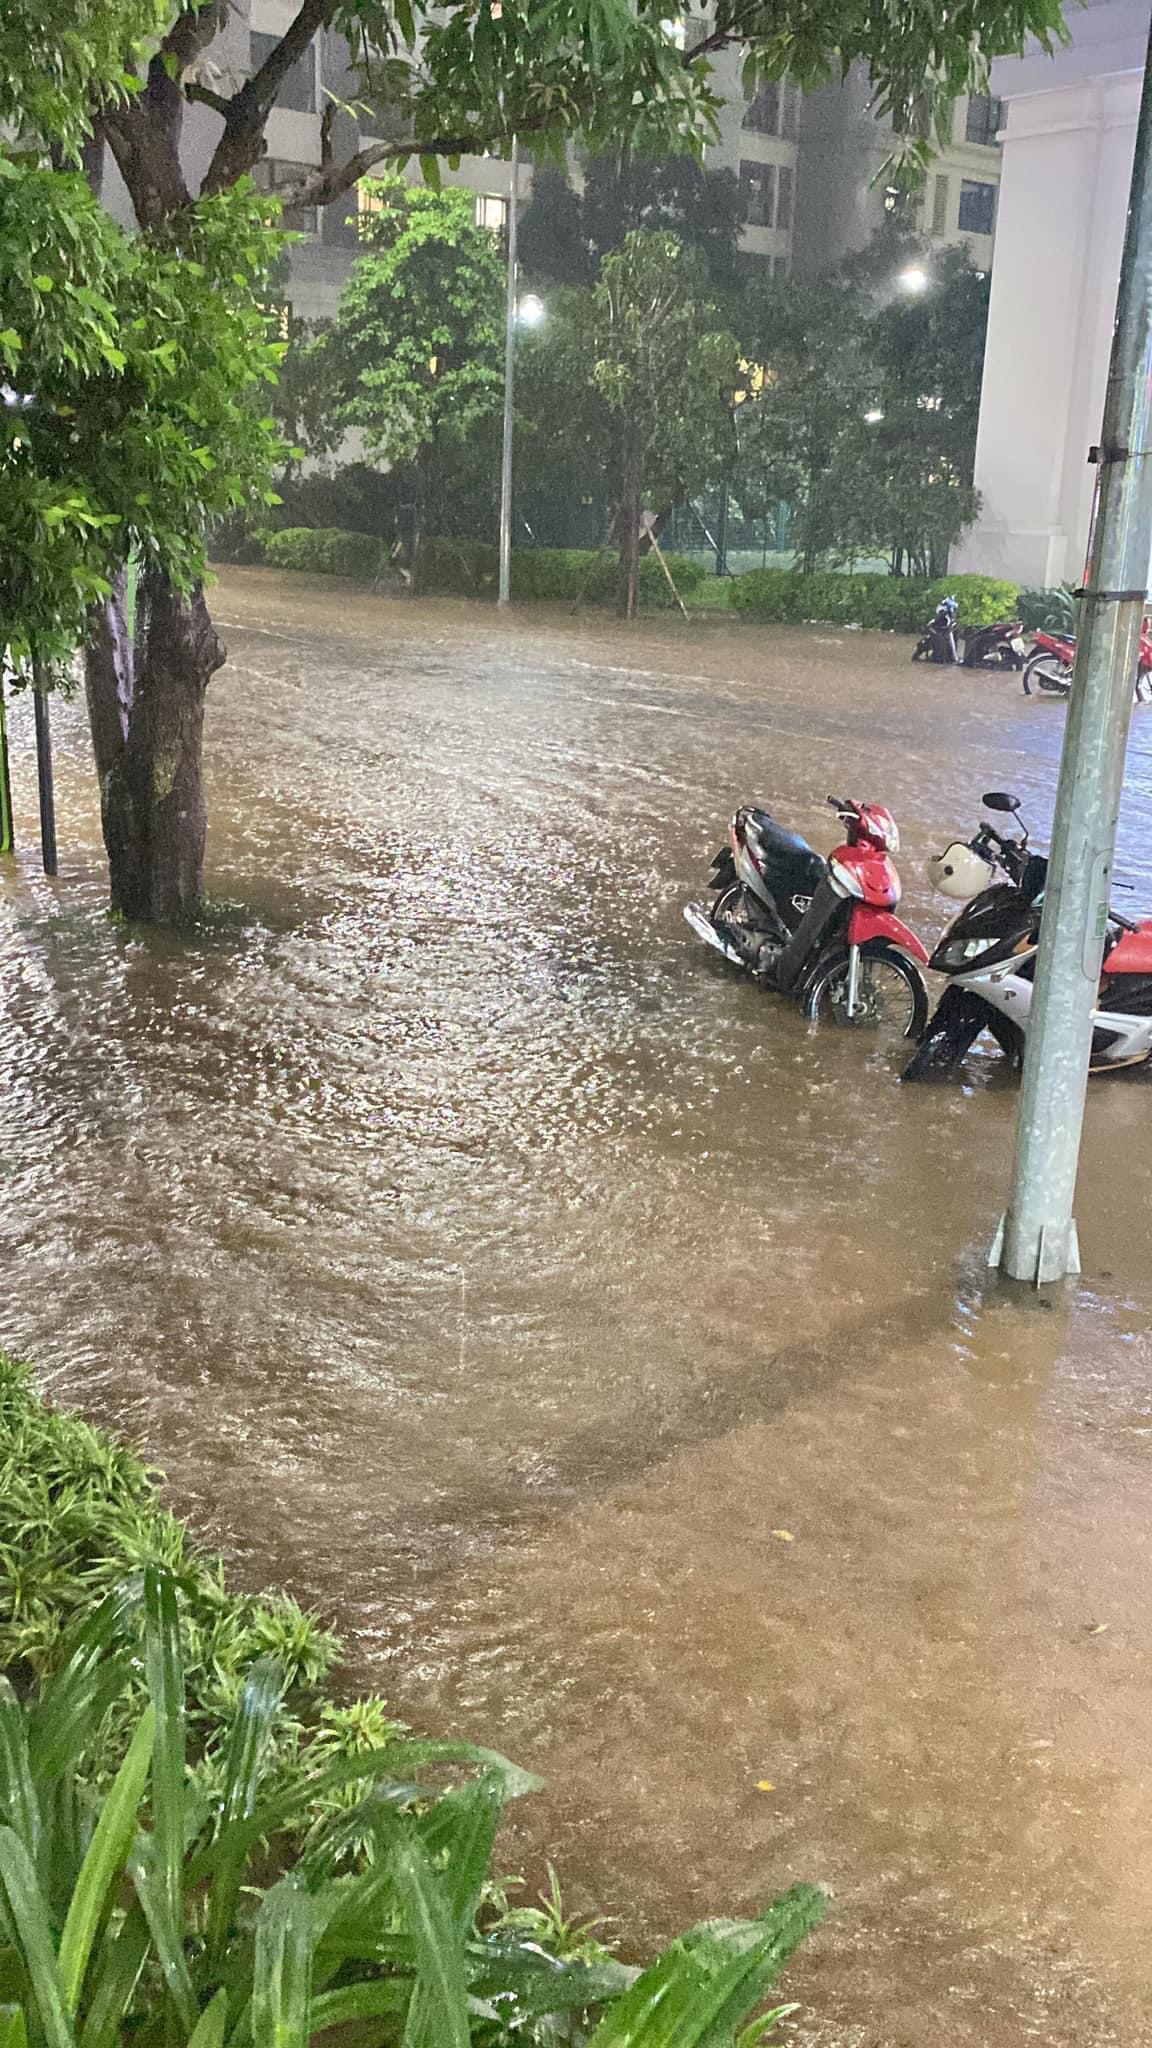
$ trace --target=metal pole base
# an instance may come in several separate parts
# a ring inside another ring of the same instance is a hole
[[[1027,1278],[1028,1283],[1036,1287],[1079,1275],[1082,1270],[1077,1228],[1074,1218],[1070,1225],[1066,1256],[1054,1258],[1049,1257],[1048,1232],[1043,1228],[1040,1234],[1035,1272]],[[988,1264],[991,1269],[1002,1270],[1007,1218],[1005,1213],[1000,1218],[988,1256]]]

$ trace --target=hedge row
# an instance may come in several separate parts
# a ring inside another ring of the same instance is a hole
[[[922,631],[942,597],[950,594],[958,598],[961,626],[990,624],[1013,615],[1018,593],[1014,583],[969,574],[939,579],[897,578],[882,574],[816,574],[804,576],[788,570],[753,570],[735,579],[731,594],[732,608],[752,618],[771,623],[832,623],[911,633]]]
[[[727,585],[731,609],[766,623],[831,623],[910,633],[921,631],[943,595],[957,596],[962,626],[983,625],[1014,614],[1019,595],[1015,584],[987,577],[897,578],[882,574],[799,574],[789,570],[752,570]],[[615,554],[573,549],[516,548],[512,556],[512,598],[522,601],[615,605],[620,590]],[[387,567],[387,545],[375,536],[341,529],[289,528],[259,537],[264,560],[279,568],[373,580]],[[498,578],[498,548],[483,542],[430,538],[421,553],[420,593],[486,598],[494,596]],[[675,603],[659,560],[650,554],[640,563],[639,596],[645,607],[668,608]],[[678,589],[688,603],[710,579],[709,567],[701,560],[676,555],[665,557]]]
[[[511,562],[511,595],[520,601],[573,602],[580,597],[589,604],[615,604],[619,595],[619,570],[615,553],[573,549],[519,548],[513,551]],[[487,596],[495,594],[498,578],[498,549],[485,543],[432,539],[424,545],[419,585],[421,593]],[[639,593],[642,604],[657,607],[673,606],[675,602],[658,559],[651,554],[640,561]],[[707,579],[706,565],[684,556],[664,556],[679,591],[686,597]]]
[[[386,564],[386,551],[380,539],[364,533],[334,529],[288,528],[266,534],[262,555],[270,565],[285,569],[343,576],[361,580],[374,578]]]

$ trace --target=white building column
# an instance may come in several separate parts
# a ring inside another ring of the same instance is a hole
[[[1084,14],[1071,20],[1075,44],[1052,59],[1036,55],[994,66],[993,82],[1008,104],[975,479],[984,500],[980,519],[953,555],[954,569],[1003,576],[1026,585],[1079,584],[1085,563],[1095,475],[1087,457],[1100,432],[1148,20],[1148,0],[1090,0]]]

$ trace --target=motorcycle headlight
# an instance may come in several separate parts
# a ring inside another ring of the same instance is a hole
[[[951,942],[940,952],[941,965],[947,969],[959,968],[997,946],[1001,941],[995,937],[978,937],[980,938],[958,939]]]

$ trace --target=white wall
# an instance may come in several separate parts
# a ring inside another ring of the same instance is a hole
[[[954,568],[1010,577],[1027,584],[1078,583],[1084,568],[1095,477],[1087,452],[1099,439],[1151,0],[1091,0],[1083,13],[1070,16],[1075,44],[1052,59],[1037,54],[994,67],[993,86],[1008,103],[976,469],[984,504],[980,520],[952,559]]]

